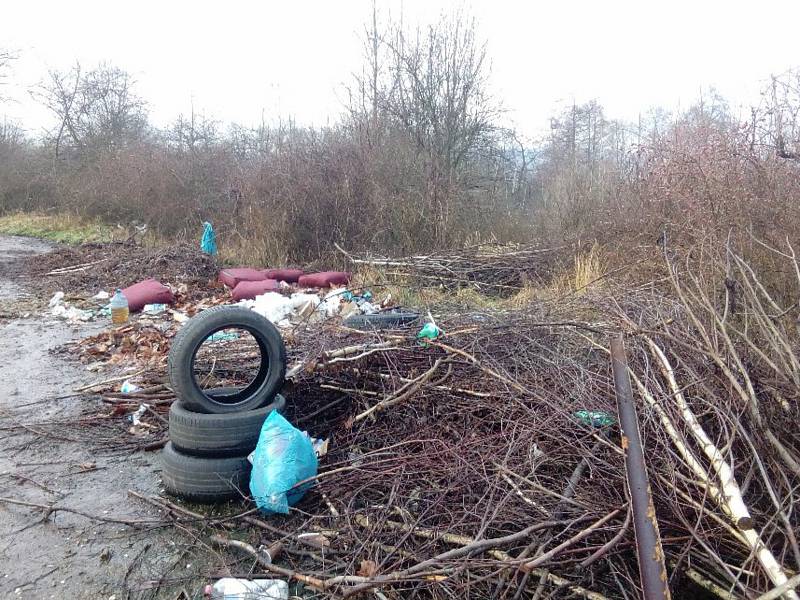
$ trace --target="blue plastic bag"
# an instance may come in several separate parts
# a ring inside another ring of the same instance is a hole
[[[297,503],[311,486],[310,482],[292,490],[297,483],[317,474],[318,461],[309,437],[289,423],[283,416],[273,410],[263,424],[252,461],[253,466],[250,482],[250,492],[258,507],[265,512],[287,514],[289,506]]]
[[[203,225],[204,228],[200,244],[202,252],[213,256],[217,254],[216,236],[211,223],[209,222],[204,222]]]

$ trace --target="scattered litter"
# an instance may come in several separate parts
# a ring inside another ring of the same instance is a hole
[[[239,339],[239,334],[235,332],[217,331],[206,338],[206,342],[211,342],[228,341],[232,340]]]
[[[345,288],[335,288],[328,292],[325,296],[320,306],[318,307],[319,311],[327,317],[331,317],[339,315],[341,313],[343,306],[343,297],[349,291]]]
[[[143,313],[151,315],[157,315],[166,312],[168,308],[166,304],[160,303],[155,304],[148,304],[143,307]]]
[[[288,297],[276,292],[270,292],[258,296],[253,300],[243,300],[238,304],[248,307],[278,326],[290,326],[289,317],[298,316],[302,313],[312,313],[317,306],[321,304],[319,297],[314,294],[295,293]]]
[[[416,336],[421,346],[427,347],[429,341],[435,340],[443,333],[441,329],[432,322],[428,322],[421,329]]]
[[[340,316],[345,319],[351,316],[360,314],[361,312],[357,304],[353,302],[346,302],[341,305],[340,310]]]
[[[311,437],[312,446],[317,457],[320,458],[326,455],[328,451],[329,439],[320,439]]]
[[[381,309],[370,302],[366,301],[359,304],[360,313],[368,315],[377,313]]]
[[[125,380],[121,386],[120,391],[125,394],[129,394],[138,392],[143,388],[133,383],[129,380]]]
[[[50,300],[48,305],[50,309],[50,314],[56,317],[64,319],[70,322],[86,322],[92,320],[96,314],[92,311],[79,309],[64,302],[64,293],[61,291],[57,291]]]
[[[53,308],[59,305],[63,304],[64,292],[62,291],[57,291],[52,297],[49,302],[48,307]]]
[[[206,254],[213,256],[217,254],[216,236],[211,223],[207,221],[203,223],[203,232],[200,244],[201,251]]]
[[[112,323],[117,325],[126,323],[129,319],[129,304],[127,298],[121,289],[117,289],[109,304],[110,311],[111,315]]]
[[[293,489],[298,483],[317,475],[318,461],[309,436],[297,429],[276,411],[272,411],[263,424],[258,443],[252,457],[253,466],[250,482],[250,491],[258,507],[265,512],[272,513],[288,514],[290,506],[298,502],[310,487],[310,483]]]
[[[205,593],[206,597],[216,600],[241,600],[245,598],[252,600],[283,600],[288,598],[289,594],[288,582],[274,579],[260,579],[252,580],[233,578],[224,578],[219,580],[212,586],[207,586]]]
[[[182,312],[171,309],[167,310],[175,322],[179,323],[183,323],[189,320],[190,317],[186,314]]]
[[[141,425],[141,418],[145,413],[149,407],[149,405],[143,402],[139,407],[131,416],[131,421],[134,427]]]
[[[602,411],[597,411],[581,410],[574,413],[574,416],[580,420],[583,424],[595,427],[601,427],[614,425],[616,423],[616,419],[609,413]]]
[[[104,290],[100,290],[96,295],[92,296],[92,299],[99,300],[107,300],[110,298],[110,294]]]

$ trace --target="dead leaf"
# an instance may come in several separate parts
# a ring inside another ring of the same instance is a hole
[[[370,577],[374,576],[377,572],[377,565],[374,561],[370,560],[362,560],[357,575],[364,577]]]

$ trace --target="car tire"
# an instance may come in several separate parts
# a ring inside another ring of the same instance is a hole
[[[419,313],[408,311],[388,311],[379,313],[360,315],[353,315],[345,319],[343,323],[346,327],[361,330],[386,329],[392,329],[410,325],[418,321],[420,317]]]
[[[167,443],[161,453],[162,463],[162,481],[166,492],[192,502],[213,503],[247,496],[249,492],[249,480],[252,467],[246,456],[223,458],[202,458],[190,456],[177,451],[171,443]]]
[[[183,402],[176,402],[171,405],[169,415],[169,434],[171,443],[176,450],[188,455],[202,457],[231,457],[247,455],[256,447],[263,423],[269,414],[274,410],[282,413],[286,404],[285,398],[279,393],[268,406],[258,409],[244,412],[220,414],[207,414],[190,411]]]
[[[215,414],[232,413],[257,409],[269,403],[283,385],[286,367],[286,350],[280,334],[275,326],[264,317],[247,308],[238,306],[220,306],[203,311],[188,321],[175,336],[168,358],[168,374],[174,392],[190,411]],[[252,382],[232,395],[214,396],[201,389],[193,373],[195,355],[202,344],[212,334],[226,328],[242,329],[248,331],[258,344],[261,356],[261,362],[258,373]]]

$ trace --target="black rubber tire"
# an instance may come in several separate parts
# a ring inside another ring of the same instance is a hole
[[[277,394],[269,405],[256,410],[229,414],[206,414],[189,411],[182,402],[176,402],[171,405],[169,415],[169,436],[173,447],[182,453],[200,457],[230,457],[248,455],[256,446],[263,423],[272,410],[283,411],[286,403],[284,396]]]
[[[264,317],[247,308],[238,306],[220,306],[203,311],[188,321],[178,332],[173,341],[168,360],[168,370],[170,382],[177,397],[190,411],[217,414],[239,412],[257,409],[269,403],[283,385],[286,367],[286,350],[280,334],[275,326]],[[257,342],[261,353],[261,363],[258,374],[252,382],[233,396],[226,396],[224,401],[203,391],[194,377],[193,364],[196,352],[209,335],[226,328],[236,328],[248,331]]]
[[[420,319],[419,313],[408,311],[388,311],[366,315],[353,315],[344,320],[343,324],[347,327],[360,330],[385,329],[391,329],[406,326],[414,323]]]
[[[245,456],[225,458],[202,458],[190,456],[177,451],[171,443],[167,443],[161,452],[162,466],[162,481],[166,492],[189,501],[204,503],[213,503],[248,496],[251,465]]]

